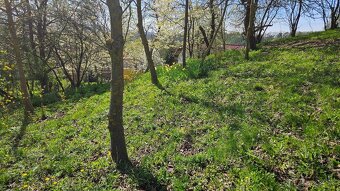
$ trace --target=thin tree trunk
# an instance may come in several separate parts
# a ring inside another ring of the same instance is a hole
[[[57,81],[63,92],[65,92],[65,90],[61,81],[58,76],[58,74],[54,71],[56,70],[52,69],[53,74],[54,74]]]
[[[221,37],[222,41],[223,51],[227,50],[226,49],[226,45],[225,34],[225,24],[224,21],[221,27],[221,31],[220,29],[221,33]],[[221,14],[223,14],[223,7],[221,7]]]
[[[33,57],[33,60],[37,66],[39,62],[39,59],[37,55],[36,49],[36,45],[34,41],[34,36],[33,25],[33,21],[31,7],[29,3],[29,0],[26,0],[27,13],[28,21],[29,37],[31,52],[31,53]]]
[[[297,33],[298,26],[300,19],[302,10],[303,2],[302,0],[299,0],[298,3],[299,6],[298,13],[295,19],[292,23],[291,30],[291,34],[290,32],[291,37],[295,37],[296,35],[296,31]]]
[[[110,14],[111,32],[111,39],[106,42],[107,47],[110,55],[112,64],[111,73],[111,89],[110,108],[108,116],[108,122],[109,120],[108,128],[110,133],[111,143],[111,156],[114,161],[118,164],[125,163],[129,162],[126,146],[124,133],[123,122],[123,91],[124,87],[123,72],[123,49],[124,43],[122,27],[122,10],[119,0],[107,0],[107,4],[109,9]]]
[[[255,12],[255,0],[248,0],[248,5],[249,3],[250,9],[249,22],[247,32],[247,43],[245,57],[248,61],[249,57],[249,52],[251,48],[251,45],[252,35],[254,32],[254,28]]]
[[[216,30],[215,31],[211,40],[209,43],[209,45],[205,51],[204,56],[203,54],[203,59],[210,54],[212,46],[216,38],[217,34],[220,29],[221,25],[223,24],[225,15],[227,10],[228,4],[228,0],[225,0],[225,4],[223,10],[222,15],[220,19]]]
[[[40,66],[41,68],[41,72],[43,73],[39,80],[41,85],[42,90],[42,94],[45,94],[50,92],[48,84],[49,84],[49,77],[46,70],[45,69],[48,64],[47,62],[46,43],[46,35],[47,31],[46,26],[47,19],[46,18],[47,11],[46,9],[48,0],[44,0],[40,2],[39,12],[39,16],[37,20],[37,37],[39,44],[38,43],[39,55],[42,66]]]
[[[40,81],[40,85],[42,94],[47,94],[49,91],[49,85],[48,87],[49,78],[47,74],[46,73],[42,73],[44,74],[41,74],[39,81]],[[44,70],[43,72],[45,72]]]
[[[327,28],[327,17],[325,9],[325,5],[323,1],[320,1],[320,5],[322,9],[322,17],[324,24],[324,29],[326,32]]]
[[[209,0],[209,10],[211,15],[211,19],[210,28],[211,28],[210,35],[210,39],[209,39],[211,42],[214,35],[216,28],[216,24],[215,22],[216,16],[214,8],[214,0]]]
[[[188,42],[190,58],[194,57],[193,56],[194,48],[195,39],[194,41],[195,36],[194,31],[195,33],[195,29],[194,26],[195,28],[194,18],[190,17],[191,18],[190,21],[191,25],[190,26],[190,30],[188,32]]]
[[[199,30],[201,31],[203,38],[203,39],[205,43],[206,47],[210,47],[209,46],[210,42],[209,44],[209,39],[208,39],[205,31],[203,27],[201,26],[199,26]],[[207,53],[209,56],[210,52],[210,49],[209,52]]]
[[[24,69],[22,59],[22,54],[19,45],[19,43],[16,32],[15,24],[13,20],[12,12],[12,8],[10,3],[9,0],[4,0],[8,19],[8,25],[9,31],[11,38],[14,55],[15,59],[17,63],[18,72],[19,72],[20,87],[22,95],[22,100],[24,107],[25,113],[25,117],[27,117],[34,112],[34,109],[31,103],[30,98],[27,87],[26,82],[24,71]]]
[[[187,45],[186,47],[188,28],[188,14],[189,4],[189,0],[186,0],[185,9],[184,29],[183,44],[183,48],[182,59],[183,59],[182,61],[183,67],[186,67],[186,49]]]
[[[138,25],[137,23],[139,33],[141,38],[142,43],[143,45],[147,60],[149,69],[150,70],[151,78],[152,83],[158,86],[159,84],[159,83],[154,63],[152,58],[152,54],[149,47],[148,41],[145,34],[143,26],[143,22],[141,6],[141,0],[137,0],[137,9]]]

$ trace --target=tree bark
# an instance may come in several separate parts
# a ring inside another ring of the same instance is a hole
[[[244,22],[245,31],[246,37],[247,39],[250,38],[249,41],[250,50],[255,50],[256,48],[256,39],[255,32],[254,28],[253,31],[252,33],[248,33],[249,26],[249,22],[252,22],[253,22],[254,27],[253,28],[255,27],[255,23],[254,25],[255,19],[252,21],[251,16],[251,5],[249,0],[247,0],[246,4],[245,5],[246,10]],[[254,10],[255,13],[254,14],[256,13],[256,8],[258,1],[259,0],[254,0],[256,1],[253,1],[255,7]],[[249,35],[249,37],[247,36]],[[244,2],[245,4],[245,1]]]
[[[251,48],[252,38],[252,34],[254,34],[254,28],[255,12],[256,7],[255,3],[255,0],[248,0],[248,3],[250,7],[249,18],[249,22],[247,32],[247,43],[245,57],[248,61],[249,57],[249,52]]]
[[[46,44],[47,24],[47,4],[48,0],[42,0],[41,2],[40,0],[40,5],[38,13],[37,26],[37,35],[38,43],[39,55],[42,66],[41,67],[40,65],[42,74],[40,76],[39,74],[39,79],[42,90],[42,94],[45,94],[50,92],[48,84],[49,84],[49,77],[47,72],[45,69],[48,64],[47,62],[48,60],[48,56],[46,52]]]
[[[216,29],[216,25],[215,21],[216,17],[214,6],[214,0],[209,0],[209,10],[211,15],[210,32],[210,39],[209,39],[211,42],[214,35]]]
[[[189,0],[186,0],[185,8],[185,12],[184,27],[183,41],[182,60],[182,64],[185,69],[186,66],[186,49],[187,45],[186,47],[187,42],[188,24],[188,16],[189,4]]]
[[[159,83],[154,63],[152,58],[152,54],[149,47],[148,41],[146,37],[143,25],[143,21],[141,5],[141,0],[137,0],[137,13],[138,21],[137,25],[140,37],[143,45],[147,60],[149,69],[150,70],[151,78],[152,83],[157,86],[159,85]]]
[[[54,69],[52,69],[52,71],[58,83],[62,90],[62,92],[65,92],[65,90],[61,81],[59,77],[58,76],[58,75]]]
[[[203,38],[203,39],[205,43],[206,47],[210,47],[209,46],[210,42],[209,44],[209,39],[208,39],[205,31],[203,27],[201,26],[199,26],[199,30],[201,31]],[[209,55],[210,53],[210,51],[206,53]]]
[[[194,53],[195,36],[195,22],[194,18],[190,17],[190,28],[188,32],[188,41],[189,55],[191,59],[194,55],[193,53]]]
[[[338,28],[338,22],[340,15],[340,1],[338,0],[336,4],[335,5],[330,7],[331,11],[331,24],[330,29],[334,29]]]
[[[107,4],[109,9],[110,16],[111,32],[111,39],[106,42],[107,47],[110,55],[112,64],[111,73],[111,90],[110,107],[108,117],[109,122],[108,127],[110,133],[111,143],[111,156],[113,160],[118,164],[125,163],[129,162],[126,146],[124,133],[123,122],[123,91],[124,87],[123,72],[123,49],[124,43],[122,27],[122,9],[119,0],[107,0]]]
[[[19,42],[17,37],[15,24],[13,19],[12,12],[12,8],[10,3],[9,0],[4,0],[5,4],[7,17],[8,21],[8,27],[11,38],[11,42],[14,54],[15,59],[17,64],[17,67],[19,75],[20,87],[22,95],[22,101],[24,106],[25,116],[26,117],[27,117],[34,112],[34,109],[31,103],[29,93],[27,88],[26,81],[22,59],[22,53],[19,46]]]

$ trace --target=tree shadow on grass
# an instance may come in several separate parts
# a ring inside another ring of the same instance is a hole
[[[162,90],[166,93],[166,94],[171,96],[178,97],[182,102],[186,103],[192,103],[202,105],[202,106],[210,109],[218,113],[221,119],[225,119],[225,115],[229,115],[241,117],[244,117],[245,113],[245,112],[244,108],[240,105],[236,104],[228,105],[223,105],[209,101],[201,99],[195,96],[188,96],[184,94],[182,94],[176,95],[169,91],[165,89]]]
[[[117,166],[117,168],[121,173],[126,175],[130,177],[138,186],[139,189],[143,190],[160,191],[167,190],[167,186],[158,181],[156,177],[146,168],[142,166],[139,166],[130,162],[129,163],[121,164]]]
[[[18,157],[17,149],[20,144],[20,143],[26,132],[26,129],[29,123],[30,123],[30,119],[26,117],[22,120],[22,123],[20,127],[19,131],[15,136],[13,140],[12,149],[12,150],[16,157],[17,155]]]

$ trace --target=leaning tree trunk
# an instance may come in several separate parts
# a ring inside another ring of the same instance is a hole
[[[22,54],[19,45],[19,43],[16,32],[15,24],[13,20],[12,12],[12,8],[10,3],[9,0],[4,0],[6,9],[6,13],[8,18],[8,27],[12,43],[11,42],[13,50],[15,59],[17,63],[18,73],[19,73],[20,87],[22,95],[22,100],[24,107],[25,113],[25,117],[27,117],[32,113],[34,112],[34,109],[31,103],[29,93],[27,87],[26,81],[22,59]]]
[[[203,41],[205,42],[206,47],[209,47],[209,40],[205,31],[203,27],[201,26],[199,26],[199,30],[201,31],[203,37]],[[210,54],[210,50],[209,49],[208,56]]]
[[[108,126],[110,134],[111,142],[111,156],[114,161],[118,164],[125,163],[129,162],[126,146],[124,133],[123,122],[123,91],[124,87],[123,72],[123,49],[124,43],[122,27],[122,9],[120,5],[119,0],[107,0],[107,4],[109,9],[110,14],[111,30],[111,39],[106,42],[107,47],[110,55],[112,64],[111,67],[111,89],[110,108],[108,116],[109,123]]]
[[[149,69],[150,70],[151,78],[152,83],[158,86],[159,84],[159,83],[154,63],[152,58],[152,54],[149,47],[148,41],[145,34],[143,26],[143,22],[141,6],[141,0],[137,0],[137,13],[138,21],[137,25],[138,29],[141,39],[143,45],[147,60]]]
[[[187,46],[185,45],[187,45],[188,23],[188,14],[189,4],[189,0],[186,0],[185,9],[184,29],[183,40],[183,46],[182,50],[183,48],[182,57],[182,63],[183,67],[186,67],[186,52]]]
[[[217,34],[220,29],[220,28],[222,25],[223,24],[227,9],[229,0],[225,0],[225,2],[221,17],[218,24],[217,28],[214,33],[212,37],[210,43],[209,41],[209,45],[205,51],[204,50],[203,60],[210,54],[212,47],[216,38]]]
[[[252,38],[252,34],[254,33],[254,29],[255,11],[255,0],[248,0],[248,3],[250,7],[249,18],[249,22],[247,32],[247,43],[245,57],[248,61],[249,57],[249,52],[251,48]]]

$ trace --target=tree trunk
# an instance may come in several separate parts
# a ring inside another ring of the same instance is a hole
[[[293,30],[293,27],[290,33],[290,34],[291,37],[295,37],[296,35],[296,31],[298,30],[294,28]]]
[[[38,43],[39,55],[41,63],[41,72],[43,73],[40,79],[41,80],[40,84],[41,82],[42,93],[45,94],[50,92],[48,85],[49,83],[49,77],[46,70],[45,69],[48,64],[47,62],[46,43],[47,26],[46,22],[47,22],[46,16],[47,8],[47,1],[49,0],[44,0],[40,2],[39,12],[39,17],[36,19],[37,23],[37,35]]]
[[[249,0],[243,0],[242,3],[244,5],[245,9],[246,13],[245,11],[245,16],[244,21],[243,19],[244,25],[245,34],[247,37],[248,31],[249,21],[250,11],[250,7]]]
[[[203,39],[205,43],[206,47],[209,47],[209,41],[207,37],[206,33],[203,27],[201,26],[199,26],[199,30],[201,31],[203,38]],[[207,55],[211,54],[210,53],[210,49],[208,53],[207,51]]]
[[[220,32],[221,30],[221,37],[222,41],[223,51],[226,51],[226,47],[225,32],[225,24],[223,21],[221,28]],[[223,14],[223,7],[221,7],[221,14]]]
[[[297,15],[295,19],[295,20],[292,21],[291,28],[290,36],[293,37],[297,36],[296,35],[296,31],[297,33],[298,26],[300,19],[303,5],[303,1],[301,0],[299,0],[298,3],[299,6]],[[293,11],[294,13],[294,10]]]
[[[254,9],[250,11],[250,21],[252,22],[251,25],[252,26],[250,36],[250,49],[252,50],[256,50],[257,48],[256,44],[255,27],[255,17],[256,13],[257,5],[258,0],[254,0],[251,9]]]
[[[147,60],[151,76],[151,80],[153,84],[158,86],[159,84],[159,83],[153,60],[152,58],[152,54],[149,47],[148,41],[145,34],[143,26],[143,22],[141,4],[141,0],[137,0],[137,11],[138,23],[137,25],[140,37],[143,45]]]
[[[58,75],[54,69],[52,69],[52,71],[58,83],[62,90],[62,92],[65,92],[65,90],[61,81],[59,77],[58,76]]]
[[[19,73],[20,87],[22,95],[22,100],[24,107],[25,113],[25,117],[27,117],[34,112],[34,109],[31,103],[26,83],[26,81],[22,59],[22,54],[19,45],[19,43],[16,32],[15,24],[13,20],[12,12],[12,8],[10,3],[9,0],[4,0],[6,9],[6,13],[8,18],[8,27],[11,38],[13,51],[14,52],[14,56],[17,63],[18,73]]]
[[[209,39],[211,42],[214,35],[216,28],[216,24],[215,22],[216,16],[214,8],[214,0],[209,0],[209,10],[211,15],[211,19],[210,28],[211,28],[210,33],[210,39]]]
[[[218,32],[224,21],[224,17],[225,17],[228,5],[229,0],[225,0],[225,2],[221,18],[220,19],[216,30],[215,31],[211,40],[209,43],[209,45],[205,51],[203,57],[203,59],[210,54],[211,50],[212,47],[216,38]]]
[[[332,10],[331,13],[331,24],[330,29],[335,29],[339,26],[338,25],[337,23],[338,19],[334,10]]]
[[[41,92],[42,94],[46,94],[49,93],[50,89],[49,91],[49,87],[48,85],[49,79],[48,75],[44,73],[45,74],[41,74],[41,76],[39,80],[40,82],[40,86],[42,91]]]
[[[254,33],[254,28],[255,12],[255,0],[248,0],[248,3],[250,7],[249,18],[249,22],[247,32],[247,43],[245,57],[248,61],[249,57],[249,52],[251,48],[252,38],[252,37]]]
[[[33,60],[35,64],[35,65],[32,66],[38,66],[39,60],[38,56],[37,55],[36,49],[36,45],[34,41],[33,21],[32,13],[30,3],[29,5],[29,0],[25,0],[27,11],[28,25],[29,33],[30,49],[31,47],[30,53],[32,54]]]
[[[325,9],[325,5],[323,1],[319,1],[321,2],[318,4],[321,8],[322,12],[320,13],[322,16],[323,21],[324,25],[324,29],[326,32],[327,28],[327,17]]]
[[[184,30],[183,41],[183,45],[182,60],[183,58],[182,62],[184,69],[186,66],[186,49],[187,45],[186,47],[188,28],[188,16],[189,4],[189,0],[186,0],[185,9],[185,13]]]
[[[194,18],[190,17],[191,19],[190,24],[191,22],[190,29],[188,32],[188,41],[189,55],[191,59],[194,55],[193,56],[194,51],[195,37],[195,23]],[[191,32],[191,36],[190,34]]]
[[[107,47],[110,55],[112,64],[111,67],[111,90],[110,107],[108,117],[109,122],[108,127],[110,133],[111,143],[111,156],[113,160],[118,164],[125,163],[129,162],[126,146],[124,133],[123,122],[123,91],[124,87],[123,72],[123,49],[124,43],[122,27],[122,10],[119,0],[107,0],[107,4],[109,9],[110,16],[111,30],[111,39],[106,42]]]
[[[244,21],[244,23],[246,38],[249,39],[249,44],[250,50],[255,50],[256,48],[256,44],[255,27],[255,23],[254,25],[255,19],[252,21],[251,16],[251,5],[249,0],[247,0],[246,7],[246,13]],[[253,31],[252,33],[248,33],[249,26],[249,22],[252,22],[254,26],[252,30]],[[253,0],[254,6],[254,15],[256,12],[256,5],[258,1],[259,0],[255,0],[254,2]]]

